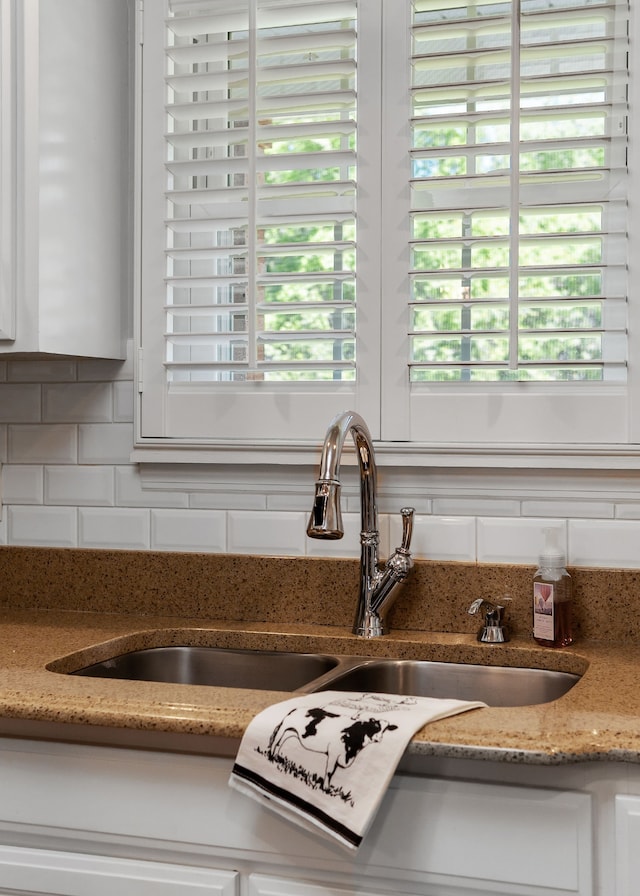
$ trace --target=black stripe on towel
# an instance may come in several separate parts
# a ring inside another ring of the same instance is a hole
[[[259,787],[267,796],[271,795],[294,806],[306,814],[314,817],[324,826],[333,831],[356,848],[360,845],[363,838],[312,804],[292,794],[287,790],[276,785],[251,770],[234,763],[233,774]]]

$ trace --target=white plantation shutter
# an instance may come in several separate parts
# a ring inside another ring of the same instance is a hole
[[[320,440],[332,415],[347,407],[361,411],[377,439],[494,451],[504,445],[621,444],[629,441],[627,262],[628,4],[620,0],[145,0],[141,102],[142,142],[140,434],[146,444]]]
[[[289,0],[168,0],[162,25],[163,71],[166,132],[163,152],[155,174],[163,178],[163,284],[155,275],[155,287],[164,294],[162,377],[146,396],[147,408],[154,403],[163,420],[155,435],[250,437],[257,431],[266,438],[287,434],[305,438],[318,412],[329,420],[338,406],[353,403],[355,390],[356,88],[356,1],[348,0],[293,2]],[[152,8],[145,8],[145,54],[150,51],[147,25]],[[149,370],[145,347],[144,371]]]
[[[622,5],[566,0],[553,6],[534,0],[509,3],[482,2],[454,8],[429,0],[414,4],[412,197],[412,374],[415,379],[599,379],[624,380],[626,353],[625,207],[626,123],[626,8]]]
[[[207,15],[190,14],[199,4],[175,3],[169,23],[171,74],[167,80],[170,96],[168,105],[171,185],[168,191],[169,233],[168,369],[171,380],[195,382],[277,377],[293,369],[311,377],[345,371],[352,377],[354,364],[355,114],[355,59],[354,2],[293,5],[255,2],[239,13],[239,4],[219,4]]]
[[[519,442],[625,441],[627,360],[626,203],[628,4],[614,0],[468,0],[416,0],[412,4],[411,90],[410,265],[409,352],[411,408],[404,411],[411,424],[407,436],[418,440]]]

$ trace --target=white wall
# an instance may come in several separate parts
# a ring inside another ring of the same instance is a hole
[[[304,534],[316,471],[311,467],[258,470],[235,467],[212,471],[196,485],[152,469],[143,473],[129,460],[133,442],[133,373],[130,361],[0,360],[0,459],[2,463],[2,512],[0,544],[245,553],[304,556],[358,556],[359,504],[354,470],[344,470],[345,538],[337,542],[312,541]],[[382,555],[399,542],[398,508],[407,504],[417,508],[413,550],[418,557],[459,561],[534,563],[545,525],[557,528],[571,565],[640,568],[640,481],[637,473],[582,473],[403,470],[380,470]],[[317,432],[319,445],[324,433],[324,423]]]

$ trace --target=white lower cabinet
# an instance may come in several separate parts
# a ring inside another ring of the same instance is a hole
[[[354,854],[314,833],[293,825],[228,786],[231,759],[10,739],[0,739],[0,893],[65,896],[187,896],[204,893],[216,896],[559,896],[623,896],[594,889],[592,794],[575,790],[413,774],[396,774],[361,848]],[[624,892],[624,896],[640,893],[639,887]]]
[[[45,894],[49,896],[142,896],[231,896],[238,896],[239,875],[234,872],[193,868],[181,865],[79,854],[57,851],[12,847],[0,847],[0,894]]]

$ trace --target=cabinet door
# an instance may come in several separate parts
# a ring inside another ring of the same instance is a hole
[[[640,892],[640,796],[624,796],[618,795],[615,800],[615,833],[616,855],[616,883],[615,896],[637,896]]]
[[[474,882],[471,888],[440,884],[422,884],[399,882],[395,880],[381,880],[374,886],[370,880],[351,878],[346,882],[311,881],[303,879],[304,874],[301,870],[298,878],[284,878],[270,875],[254,874],[249,877],[247,890],[248,896],[499,896],[511,896],[510,890],[498,889],[492,884],[487,888]],[[559,890],[542,890],[535,889],[536,896],[559,896]]]
[[[304,882],[298,878],[290,879],[267,875],[254,874],[249,877],[248,892],[249,896],[400,896],[414,896],[415,890],[410,893],[404,890],[400,891],[395,884],[385,889],[383,883],[380,889],[371,887],[369,880],[364,887],[358,882],[349,884],[322,882]]]
[[[36,849],[9,847],[0,847],[0,896],[20,894],[57,896],[163,896],[237,896],[239,875],[234,871],[200,868],[149,861],[141,861]]]

